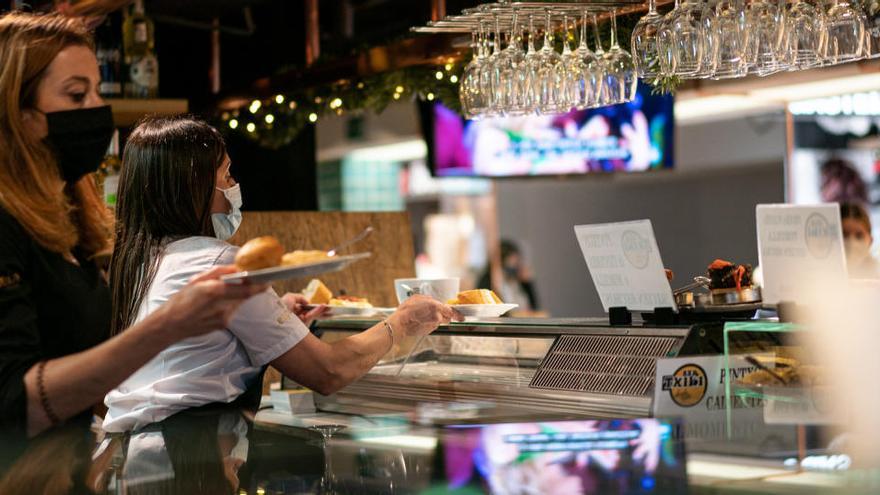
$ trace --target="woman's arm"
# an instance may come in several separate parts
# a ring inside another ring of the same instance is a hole
[[[151,315],[110,340],[88,350],[48,361],[43,372],[43,388],[52,411],[61,421],[74,416],[103,400],[104,396],[161,351],[176,341],[225,327],[238,306],[251,296],[265,290],[266,285],[230,285],[217,280],[220,275],[237,271],[235,267],[219,267],[195,278],[178,294]],[[27,398],[28,435],[33,436],[51,426],[51,421],[42,403],[37,376],[38,365],[34,365],[25,374],[24,381]]]
[[[414,296],[406,301],[386,320],[393,331],[393,337],[383,321],[365,331],[331,344],[322,341],[310,334],[296,345],[271,363],[274,367],[293,380],[324,395],[332,394],[360,377],[370,370],[392,346],[405,336],[418,336],[430,333],[440,325],[448,323],[453,320],[461,321],[463,317],[450,307],[425,296]]]

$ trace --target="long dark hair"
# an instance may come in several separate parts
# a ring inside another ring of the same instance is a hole
[[[123,165],[119,182],[114,251],[111,261],[110,274],[113,308],[112,333],[119,333],[133,323],[139,308],[155,276],[162,248],[167,241],[177,238],[200,235],[214,236],[210,208],[215,188],[216,172],[226,153],[225,143],[217,130],[205,123],[190,117],[149,118],[141,122],[128,139],[123,156]]]

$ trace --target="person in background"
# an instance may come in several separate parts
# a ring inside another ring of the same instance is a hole
[[[864,204],[868,202],[868,195],[866,183],[850,161],[839,158],[830,158],[821,165],[821,178],[820,193],[823,202],[854,202]]]
[[[525,261],[520,248],[511,240],[502,240],[500,248],[503,273],[502,284],[498,296],[506,303],[519,304],[519,311],[534,312],[540,309],[537,294],[533,284],[531,271]],[[491,288],[491,280],[490,271],[487,269],[478,282],[478,288]]]
[[[871,248],[873,241],[870,218],[864,207],[858,203],[845,202],[840,204],[841,221],[849,275],[854,278],[880,278],[880,266],[871,253]]]

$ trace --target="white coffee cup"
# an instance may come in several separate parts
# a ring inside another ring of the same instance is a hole
[[[456,298],[460,288],[460,278],[426,279],[411,278],[409,279],[396,279],[394,282],[397,298],[400,304],[413,295],[418,294],[426,295],[444,303],[450,299]]]

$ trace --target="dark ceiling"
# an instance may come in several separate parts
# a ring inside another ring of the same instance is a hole
[[[210,90],[209,72],[211,55],[211,35],[209,28],[212,21],[218,19],[221,26],[221,91],[235,91],[250,87],[254,81],[277,73],[282,70],[303,67],[305,57],[305,0],[145,0],[146,13],[153,17],[156,25],[156,49],[160,64],[160,95],[164,97],[188,98],[195,112],[207,108],[214,100]],[[382,45],[410,35],[409,27],[426,24],[431,14],[431,0],[319,0],[321,60],[337,59],[371,46]],[[453,14],[480,3],[474,0],[446,0],[446,11]],[[45,10],[53,7],[50,0],[23,1],[36,10]],[[0,11],[6,11],[16,4],[15,0],[0,0]]]
[[[274,74],[283,69],[303,66],[305,54],[305,9],[303,0],[146,0],[147,11],[156,17],[157,45],[162,76],[160,90],[165,96],[190,98],[195,109],[210,103],[208,73],[210,50],[210,35],[194,23],[208,23],[216,16],[224,29],[221,39],[221,70],[222,90],[227,91],[248,87],[257,79]],[[431,16],[431,2],[427,0],[319,0],[321,58],[326,60],[345,56],[367,47],[384,44],[409,35],[409,27],[426,23]],[[455,13],[479,3],[472,0],[454,0],[447,2],[448,12]],[[249,8],[253,30],[246,33],[247,25],[244,10]]]

